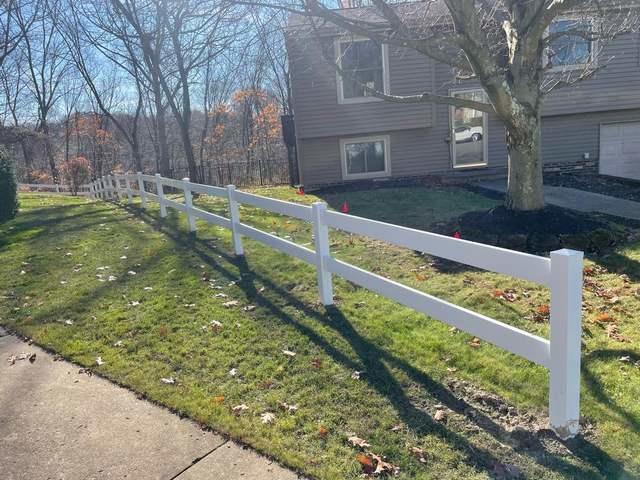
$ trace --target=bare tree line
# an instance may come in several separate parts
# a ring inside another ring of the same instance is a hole
[[[41,177],[58,182],[60,164],[72,157],[87,157],[95,177],[114,170],[153,171],[167,176],[188,175],[193,181],[218,180],[211,172],[248,172],[259,181],[287,181],[286,154],[279,130],[279,115],[291,111],[282,28],[285,14],[222,0],[87,0],[81,3],[70,0],[16,0],[3,4],[0,14],[0,70],[2,141],[11,145],[18,161],[18,171],[25,181],[36,181]]]

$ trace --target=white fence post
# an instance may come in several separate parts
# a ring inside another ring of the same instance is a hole
[[[185,204],[189,227],[190,232],[196,232],[197,228],[196,223],[196,219],[193,214],[192,210],[193,208],[193,204],[192,193],[189,186],[191,180],[186,176],[183,180],[183,187]]]
[[[128,204],[132,204],[133,198],[132,190],[131,188],[129,175],[125,172],[124,177],[125,183],[128,200]]]
[[[142,172],[137,172],[137,177],[138,185],[141,201],[141,206],[144,210],[146,207],[146,199],[144,181],[142,177]]]
[[[323,305],[333,305],[333,295],[332,276],[326,267],[326,260],[330,255],[328,228],[324,220],[324,216],[327,209],[326,203],[322,202],[314,202],[312,206],[313,229],[316,255],[316,262],[317,278],[320,297]]]
[[[158,172],[155,176],[156,178],[156,183],[158,199],[160,207],[160,216],[163,218],[167,216],[167,212],[166,207],[164,200],[163,186],[161,182],[161,176]]]
[[[239,205],[235,198],[235,185],[227,185],[227,192],[229,207],[229,212],[231,225],[233,245],[235,254],[239,256],[244,254],[241,236],[238,230],[238,225],[240,221]]]
[[[573,438],[579,431],[581,328],[582,289],[583,252],[565,249],[551,252],[551,264],[550,350],[549,414],[551,427],[561,439]]]

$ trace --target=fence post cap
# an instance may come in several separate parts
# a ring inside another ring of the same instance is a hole
[[[582,258],[584,254],[582,251],[574,250],[564,248],[566,249],[561,249],[550,252],[550,256],[575,257],[577,257]]]
[[[230,185],[227,185],[227,189],[231,190],[235,190],[236,188],[236,186],[232,184],[228,184]]]
[[[142,175],[142,173],[143,172],[139,171],[138,170],[137,175]]]
[[[312,208],[326,209],[327,207],[327,203],[323,201],[317,201],[312,203]]]
[[[189,177],[185,177],[181,180],[185,182],[190,182],[190,178]]]
[[[156,173],[155,176],[157,177],[161,177],[161,174],[160,173]]]

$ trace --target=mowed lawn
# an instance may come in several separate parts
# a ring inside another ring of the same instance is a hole
[[[170,210],[169,218],[160,219],[157,204],[142,212],[137,201],[132,207],[76,198],[22,194],[20,216],[0,227],[0,324],[151,399],[245,443],[314,479],[359,479],[372,452],[399,469],[395,478],[445,479],[502,478],[636,478],[640,476],[640,246],[639,240],[586,264],[583,325],[582,402],[585,436],[560,443],[546,427],[548,373],[542,368],[467,335],[341,279],[335,279],[336,306],[326,309],[319,303],[314,268],[245,238],[246,259],[233,258],[229,231],[199,222],[197,236],[189,235],[184,216]],[[363,237],[331,232],[331,248],[336,257],[540,335],[548,335],[547,290],[500,275],[455,266]],[[488,208],[496,201],[454,187],[385,189],[322,196],[335,209],[347,200],[353,214],[421,228],[456,217],[469,210]],[[242,221],[312,248],[309,224],[253,208],[241,208]],[[259,194],[311,204],[318,197],[297,195],[289,188],[259,189]],[[226,213],[223,201],[201,197],[196,203],[215,212]],[[355,447],[348,438],[357,436],[371,446]]]

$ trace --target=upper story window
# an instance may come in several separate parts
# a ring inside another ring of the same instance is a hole
[[[584,34],[590,35],[593,29],[593,25],[591,21],[587,19],[558,19],[551,23],[549,27],[549,35],[555,35],[566,32],[566,35],[562,35],[551,41],[549,46],[547,58],[548,63],[553,69],[582,68],[587,64],[593,61],[593,43],[591,39],[585,38]]]
[[[344,75],[337,74],[338,96],[339,103],[355,103],[380,100],[370,93],[364,86],[388,94],[388,81],[387,74],[388,56],[386,44],[381,46],[369,39],[360,38],[336,39],[337,64]]]

